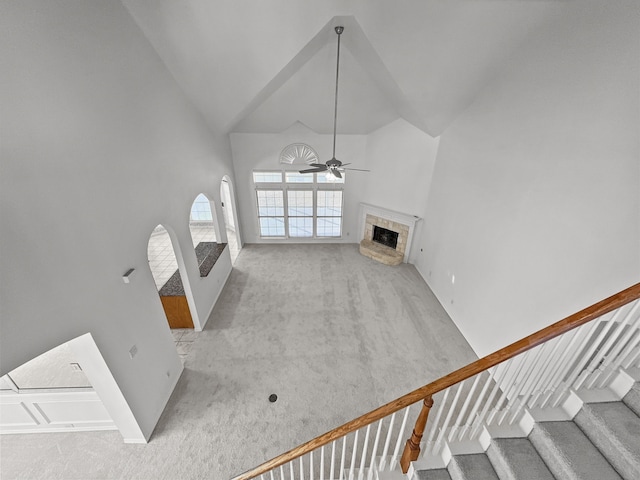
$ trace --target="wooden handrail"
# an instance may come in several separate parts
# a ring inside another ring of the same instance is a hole
[[[640,298],[640,282],[584,309],[457,370],[409,393],[288,451],[236,477],[231,480],[248,480],[287,463],[303,455],[330,443],[350,433],[375,422],[471,377],[569,331],[589,322]]]

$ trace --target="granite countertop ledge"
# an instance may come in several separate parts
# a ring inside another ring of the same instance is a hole
[[[206,242],[200,242],[195,249],[201,277],[206,277],[223,251],[227,244],[226,243]],[[166,283],[162,287],[159,291],[159,296],[184,296],[185,294],[179,271],[180,270],[176,270]]]

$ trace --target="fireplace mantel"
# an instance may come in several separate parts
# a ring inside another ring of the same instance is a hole
[[[360,203],[359,214],[359,241],[364,239],[371,240],[371,225],[376,225],[391,229],[394,223],[407,228],[399,228],[395,231],[400,230],[399,243],[397,249],[403,251],[403,262],[407,264],[409,257],[416,223],[421,219],[417,216],[406,214],[381,207],[365,203]]]

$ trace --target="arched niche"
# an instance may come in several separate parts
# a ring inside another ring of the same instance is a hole
[[[193,245],[195,252],[201,277],[207,277],[211,269],[223,246],[216,214],[215,203],[204,194],[200,193],[193,202],[190,210],[189,223],[189,227]]]
[[[201,242],[217,242],[218,235],[217,235],[214,215],[215,207],[211,207],[213,202],[204,194],[200,193],[193,202],[190,211],[189,226],[194,248]]]

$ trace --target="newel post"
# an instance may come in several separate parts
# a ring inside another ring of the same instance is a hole
[[[428,395],[424,400],[421,411],[416,421],[411,437],[407,440],[400,462],[403,473],[407,473],[411,462],[417,460],[420,452],[420,443],[423,435],[430,410],[433,405],[433,400],[431,395]]]

